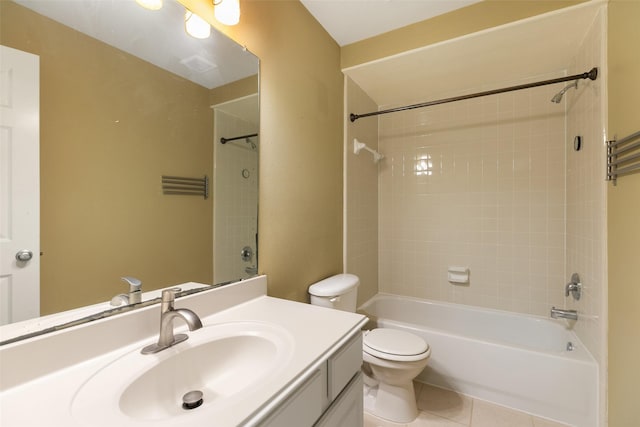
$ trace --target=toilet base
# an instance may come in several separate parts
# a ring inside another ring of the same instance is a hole
[[[408,423],[413,421],[417,417],[418,413],[413,382],[411,381],[404,385],[400,386],[395,386],[379,382],[374,386],[367,385],[365,380],[364,393],[364,408],[366,412],[389,421],[400,423]]]

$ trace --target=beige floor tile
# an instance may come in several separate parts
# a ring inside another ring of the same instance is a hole
[[[533,417],[527,414],[503,407],[479,400],[474,400],[471,421],[471,427],[533,427]]]
[[[408,427],[468,427],[468,424],[461,424],[451,420],[444,418],[438,416],[427,412],[420,412],[417,418],[412,422],[408,424]]]
[[[407,424],[401,424],[388,421],[372,415],[365,412],[364,415],[364,427],[407,427]]]
[[[569,426],[565,424],[552,421],[535,417],[533,417],[533,423],[534,427],[569,427]]]
[[[469,425],[471,417],[472,405],[473,400],[469,397],[457,393],[452,391],[442,389],[425,384],[423,384],[417,401],[418,407],[421,410],[456,422],[465,425]]]

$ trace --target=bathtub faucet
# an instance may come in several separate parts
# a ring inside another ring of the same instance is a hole
[[[554,307],[552,307],[551,312],[551,317],[555,319],[562,318],[573,320],[578,320],[577,310],[568,310],[558,309]]]

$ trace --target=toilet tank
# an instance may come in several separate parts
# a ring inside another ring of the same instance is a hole
[[[310,295],[311,304],[355,313],[357,301],[357,288],[359,284],[359,278],[352,274],[338,274],[322,280],[310,286],[308,291]]]

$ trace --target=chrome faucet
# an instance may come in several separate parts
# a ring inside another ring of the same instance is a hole
[[[126,305],[140,303],[142,293],[141,289],[142,283],[140,280],[133,277],[125,277],[121,277],[122,280],[129,284],[129,294],[119,294],[113,297],[110,302],[111,306],[118,306],[124,304]]]
[[[552,307],[551,312],[551,317],[555,319],[562,318],[573,320],[578,320],[577,310],[568,310],[558,309],[554,307]]]
[[[190,331],[194,331],[203,327],[200,319],[193,311],[184,308],[174,309],[174,302],[176,289],[168,289],[162,291],[161,308],[160,331],[158,342],[144,347],[141,351],[142,354],[151,354],[156,353],[188,339],[188,335],[184,334],[180,334],[174,335],[173,326],[174,319],[181,318],[187,323]]]
[[[571,294],[575,300],[580,300],[582,288],[582,286],[579,275],[577,273],[573,273],[571,277],[571,281],[566,284],[565,291],[565,296],[567,297]]]

